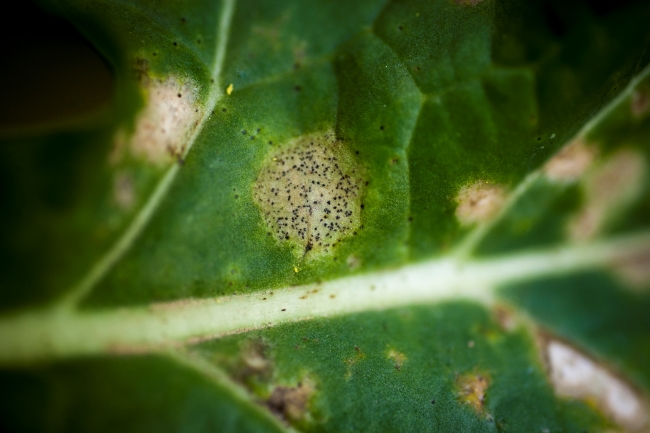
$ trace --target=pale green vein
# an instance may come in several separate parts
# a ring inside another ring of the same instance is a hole
[[[542,176],[542,168],[539,168],[525,177],[510,194],[504,206],[496,217],[489,221],[478,225],[461,241],[452,254],[459,259],[467,258],[474,252],[480,243],[497,223],[501,221],[503,217],[507,215],[512,206],[518,201],[520,197],[526,193],[531,185]],[[632,79],[621,93],[600,110],[587,122],[583,126],[577,134],[568,141],[567,145],[577,140],[583,139],[604,119],[615,109],[626,101],[641,81],[650,76],[650,65],[647,65],[639,74]]]
[[[207,378],[217,386],[229,392],[233,400],[239,403],[253,408],[262,418],[275,425],[277,431],[296,432],[293,428],[283,425],[266,410],[262,410],[261,406],[255,403],[246,389],[236,383],[222,370],[197,355],[183,351],[174,349],[167,352],[168,356],[180,365],[196,372]]]
[[[152,194],[126,230],[117,241],[100,259],[81,280],[78,284],[68,291],[54,307],[56,310],[65,311],[75,307],[78,302],[84,298],[129,249],[135,240],[147,225],[159,205],[166,195],[180,169],[179,164],[173,164],[160,181]],[[211,70],[214,82],[206,103],[201,120],[190,136],[182,158],[186,157],[192,147],[196,141],[218,101],[224,95],[223,84],[220,79],[226,52],[232,19],[235,7],[235,0],[224,0],[221,11],[214,60]]]
[[[158,351],[170,346],[291,322],[413,305],[434,304],[441,301],[465,299],[488,305],[494,301],[496,289],[506,283],[543,276],[555,275],[606,266],[620,258],[649,252],[650,232],[646,231],[611,239],[487,259],[464,262],[451,258],[438,259],[389,270],[344,278],[323,283],[252,294],[196,300],[184,300],[138,308],[130,308],[102,311],[83,311],[53,312],[49,310],[28,312],[0,319],[0,364],[16,364],[76,356],[110,353]]]

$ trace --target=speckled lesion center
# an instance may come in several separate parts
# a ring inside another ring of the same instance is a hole
[[[274,236],[280,243],[292,243],[302,255],[330,252],[344,238],[355,235],[361,221],[361,198],[363,181],[357,161],[343,142],[336,139],[333,133],[318,133],[299,137],[269,153],[256,180],[253,190],[254,199],[261,211],[270,235]]]

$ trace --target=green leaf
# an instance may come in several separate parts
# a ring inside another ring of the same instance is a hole
[[[650,7],[642,1],[616,5],[499,0],[371,1],[255,1],[42,0],[42,6],[72,22],[111,66],[115,84],[109,107],[68,121],[58,112],[49,123],[1,129],[0,166],[2,185],[0,343],[0,431],[438,431],[517,432],[648,431],[650,427],[650,145],[650,50]]]

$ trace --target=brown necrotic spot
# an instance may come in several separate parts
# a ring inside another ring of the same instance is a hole
[[[329,133],[319,133],[299,137],[269,153],[263,164],[253,189],[254,199],[260,210],[268,229],[279,242],[288,242],[299,247],[295,250],[302,255],[311,254],[327,253],[341,240],[352,235],[360,225],[360,207],[363,181],[358,163],[346,146]]]
[[[279,418],[284,421],[298,421],[303,419],[307,416],[309,400],[314,393],[314,383],[307,378],[294,387],[284,386],[278,386],[274,388],[270,396],[266,402],[267,407]]]

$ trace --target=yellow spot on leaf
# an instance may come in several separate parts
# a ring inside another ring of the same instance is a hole
[[[231,95],[234,89],[234,85],[231,83],[226,89],[226,91],[227,95]]]
[[[484,413],[484,404],[490,380],[486,375],[470,373],[458,376],[456,380],[456,385],[458,389],[458,397],[461,402],[470,406],[478,413]]]
[[[399,371],[402,367],[407,358],[404,354],[393,349],[389,350],[387,357],[394,361],[394,368]]]

